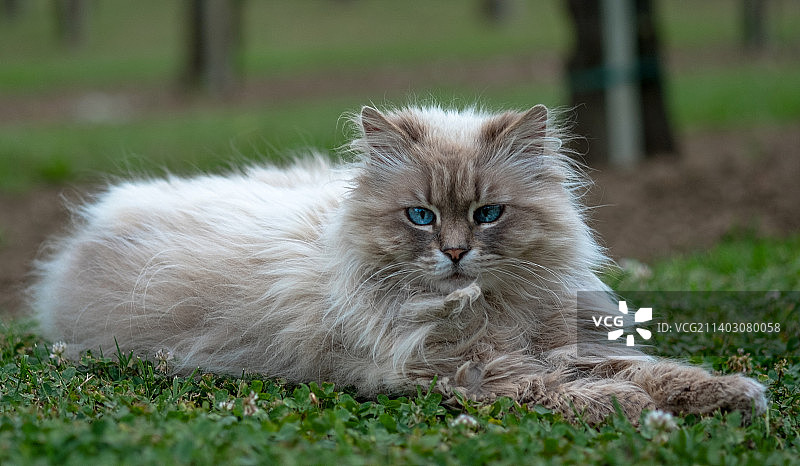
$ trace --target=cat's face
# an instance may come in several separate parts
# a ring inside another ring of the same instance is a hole
[[[558,280],[565,267],[571,267],[585,227],[564,185],[564,166],[547,157],[545,147],[547,112],[542,106],[525,112],[487,116],[430,110],[408,110],[386,115],[366,107],[360,117],[365,136],[357,142],[359,150],[366,153],[364,170],[351,197],[350,221],[356,224],[356,243],[366,258],[383,268],[378,275],[394,286],[401,283],[413,288],[419,286],[447,293],[476,282],[485,290],[509,287],[529,287],[538,280]]]

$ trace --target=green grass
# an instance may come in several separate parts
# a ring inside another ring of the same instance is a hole
[[[4,18],[0,34],[0,56],[4,62],[0,72],[0,90],[9,93],[54,92],[75,87],[103,86],[147,82],[152,84],[178,72],[181,38],[179,2],[160,2],[156,1],[128,2],[118,0],[90,3],[84,44],[75,51],[59,45],[53,11],[53,3],[46,0],[34,0],[23,3],[22,13],[15,21]]]
[[[500,54],[507,55],[529,54],[533,52],[560,50],[567,45],[569,27],[561,5],[551,0],[538,2],[534,5],[518,3],[514,16],[501,25],[491,24],[481,16],[477,2],[462,4],[458,7],[446,0],[416,0],[401,2],[390,0],[333,3],[325,0],[294,2],[252,3],[245,27],[245,44],[252,44],[244,53],[245,70],[257,74],[349,67],[362,68],[385,65],[399,66],[444,59],[479,59]]]
[[[241,67],[247,77],[349,68],[363,68],[386,65],[405,65],[443,59],[478,59],[499,54],[514,55],[564,48],[569,31],[560,3],[554,0],[539,2],[534,6],[521,4],[513,17],[501,27],[487,23],[480,14],[476,4],[457,8],[448,0],[413,0],[402,2],[375,0],[367,2],[335,2],[327,0],[301,0],[289,2],[245,2],[243,12]],[[4,57],[4,65],[0,70],[0,89],[20,93],[38,92],[89,86],[103,86],[133,83],[175,82],[182,59],[184,5],[176,1],[141,0],[133,3],[116,0],[102,4],[91,4],[85,44],[76,50],[66,50],[57,43],[51,4],[44,0],[30,1],[26,12],[16,21],[9,21],[0,31],[0,57]]]
[[[736,67],[736,69],[708,69],[676,76],[671,79],[668,94],[674,117],[680,128],[694,131],[712,128],[725,128],[777,124],[800,120],[800,91],[795,84],[800,81],[800,67],[797,63],[767,64],[754,63],[750,65]]]
[[[729,0],[707,0],[700,2],[692,2],[690,8],[684,0],[664,0],[653,3],[660,18],[659,25],[664,35],[666,46],[672,48],[718,47],[725,44],[741,43],[742,33],[741,2]],[[787,46],[792,47],[800,37],[800,30],[795,26],[800,19],[800,9],[795,2],[776,2],[766,7],[766,33],[769,41],[780,47]]]
[[[407,95],[374,96],[341,96],[311,101],[294,102],[268,108],[230,109],[208,109],[175,115],[159,115],[131,122],[102,124],[82,123],[29,124],[0,127],[0,191],[25,191],[41,184],[70,182],[91,183],[107,175],[158,174],[166,170],[176,173],[192,173],[198,170],[218,171],[256,161],[269,161],[291,157],[293,152],[313,148],[333,152],[349,140],[352,129],[342,115],[347,112],[357,111],[363,104],[388,102],[405,103],[409,99]],[[541,86],[535,89],[510,89],[506,92],[480,94],[464,89],[432,89],[418,95],[421,101],[431,100],[463,106],[481,102],[493,108],[527,108],[535,101],[557,106],[556,92],[552,87]],[[522,93],[527,93],[529,100],[523,100]]]
[[[425,97],[430,95],[462,105],[480,101],[492,108],[528,107],[537,102],[559,107],[568,103],[564,81],[553,82],[505,83],[480,87],[467,84],[429,88],[424,86],[373,93],[358,90],[314,100],[298,98],[275,105],[252,104],[229,109],[222,105],[207,105],[168,114],[146,114],[123,121],[100,123],[75,121],[10,123],[0,126],[0,191],[26,191],[48,183],[90,184],[109,174],[216,171],[252,160],[272,160],[309,145],[330,151],[348,140],[340,115],[370,102],[406,103],[410,94]],[[476,2],[455,9],[450,0],[364,1],[298,0],[291,2],[245,2],[242,65],[247,80],[279,75],[287,77],[313,73],[319,77],[332,70],[367,70],[381,66],[412,67],[434,61],[477,60],[500,56],[514,56],[532,60],[541,53],[565,56],[570,47],[571,27],[562,1],[516,2],[517,8],[507,23],[491,25],[479,15]],[[181,61],[183,3],[156,0],[92,2],[85,44],[76,50],[66,50],[56,42],[51,1],[31,0],[17,20],[4,19],[0,32],[0,93],[12,96],[81,94],[93,89],[139,88],[150,89],[175,86]],[[680,131],[778,124],[800,120],[800,64],[790,62],[766,63],[755,59],[751,64],[696,69],[668,75],[667,101]],[[665,43],[671,51],[732,47],[739,40],[738,3],[730,0],[711,0],[693,5],[689,15],[682,0],[657,2]],[[772,47],[787,50],[800,44],[800,7],[783,3],[769,9],[769,30]]]
[[[800,234],[780,240],[756,237],[749,231],[733,231],[711,251],[664,259],[645,269],[646,273],[636,273],[637,266],[623,265],[621,269],[609,272],[605,281],[618,290],[639,291],[653,290],[676,291],[700,291],[709,290],[730,292],[735,291],[800,290]]]
[[[72,123],[43,126],[39,125],[0,128],[0,185],[9,190],[25,190],[38,183],[75,180],[90,181],[106,175],[151,174],[166,170],[182,173],[200,170],[219,170],[232,165],[242,165],[248,161],[286,157],[289,149],[307,146],[334,147],[344,141],[344,127],[336,124],[343,109],[353,103],[335,101],[275,108],[259,111],[229,111],[201,112],[175,116],[164,115],[130,123],[101,125]]]
[[[105,174],[158,173],[166,169],[178,173],[206,170],[216,171],[252,160],[273,160],[305,147],[314,147],[331,151],[345,143],[349,135],[346,122],[340,118],[343,113],[356,110],[365,103],[406,102],[409,97],[403,93],[374,95],[355,93],[311,101],[296,101],[265,108],[226,108],[212,107],[176,114],[155,115],[127,122],[107,123],[70,122],[42,124],[19,124],[0,127],[0,191],[24,191],[45,183],[88,183]],[[677,125],[683,131],[779,124],[800,120],[800,85],[800,64],[784,64],[765,69],[756,65],[735,70],[724,69],[677,77],[670,81],[668,94]],[[463,106],[480,101],[490,108],[525,108],[535,102],[555,106],[564,106],[566,93],[562,86],[534,83],[479,90],[457,87],[419,90],[417,95]]]
[[[777,335],[757,334],[750,336],[742,351],[720,352],[720,346],[698,346],[696,335],[672,334],[658,346],[660,353],[679,356],[678,351],[691,351],[692,361],[704,363],[725,374],[745,369],[768,387],[771,402],[768,414],[744,426],[738,413],[678,418],[675,429],[636,428],[618,415],[597,427],[568,423],[541,407],[520,405],[506,398],[485,406],[468,403],[458,411],[441,406],[441,397],[421,386],[415,396],[398,398],[382,396],[372,400],[357,399],[351,392],[328,384],[291,385],[250,374],[239,377],[221,377],[198,372],[189,377],[165,377],[152,363],[122,354],[86,355],[77,365],[51,357],[52,348],[23,323],[7,323],[0,327],[0,463],[118,464],[227,463],[331,464],[462,463],[536,464],[541,463],[588,464],[788,464],[794,462],[800,445],[800,356],[791,342],[798,339],[798,303],[769,304],[765,300],[758,311],[786,318],[784,331]],[[777,241],[737,235],[707,253],[677,258],[651,264],[652,276],[621,271],[608,278],[615,285],[635,289],[710,289],[718,291],[737,289],[751,277],[751,289],[799,289],[800,267],[796,259],[800,236]]]
[[[478,59],[500,54],[529,56],[544,52],[564,54],[570,46],[571,27],[564,4],[558,0],[538,0],[534,2],[514,2],[513,16],[500,25],[490,24],[480,15],[477,2],[453,3],[447,0],[383,0],[340,2],[325,0],[297,0],[290,2],[244,2],[241,68],[247,76],[254,77],[349,67],[364,68],[385,65],[406,65],[449,58]],[[76,50],[66,50],[57,44],[52,3],[46,0],[29,0],[17,20],[5,20],[0,31],[0,56],[4,60],[0,72],[0,90],[8,92],[35,92],[91,86],[113,86],[122,83],[161,83],[174,81],[180,65],[184,34],[182,23],[185,13],[183,4],[177,1],[141,0],[133,3],[120,0],[91,3],[84,45]],[[692,5],[689,15],[684,0],[656,1],[661,29],[667,46],[673,49],[719,46],[738,42],[740,34],[739,4],[731,0],[709,0]],[[768,33],[772,44],[789,48],[800,39],[800,9],[789,1],[768,8]]]

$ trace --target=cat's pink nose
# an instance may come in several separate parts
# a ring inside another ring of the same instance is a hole
[[[461,260],[464,255],[469,251],[469,249],[455,248],[449,248],[441,250],[443,253],[450,257],[453,262],[455,263]]]

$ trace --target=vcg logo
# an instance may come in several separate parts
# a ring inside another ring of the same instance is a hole
[[[624,325],[624,317],[628,315],[628,309],[626,301],[619,301],[619,311],[621,315],[612,316],[610,315],[600,317],[598,316],[591,316],[595,327],[599,327],[601,324],[607,327],[617,327],[617,329],[608,332],[608,340],[616,340],[622,336],[625,332]],[[634,322],[637,323],[647,322],[652,320],[652,308],[641,308],[634,313]],[[635,328],[635,330],[643,339],[648,340],[651,338],[652,334],[649,330],[640,328]],[[626,338],[626,346],[634,346],[634,334],[628,334]]]

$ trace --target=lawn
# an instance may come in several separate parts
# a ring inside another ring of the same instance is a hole
[[[747,295],[762,302],[752,319],[776,319],[783,325],[781,333],[746,335],[740,351],[735,340],[723,352],[712,337],[704,345],[693,334],[668,334],[654,349],[659,353],[692,360],[722,373],[745,372],[767,385],[771,403],[767,414],[744,426],[739,413],[678,417],[660,423],[647,418],[638,429],[617,415],[598,427],[568,423],[539,406],[520,405],[507,398],[485,406],[467,403],[458,411],[440,405],[441,397],[422,386],[414,397],[357,399],[346,388],[323,384],[293,385],[247,373],[239,377],[220,377],[198,371],[190,377],[169,377],[160,372],[167,358],[145,361],[120,353],[86,355],[78,364],[59,360],[58,348],[38,338],[25,323],[5,323],[0,330],[0,462],[6,464],[54,463],[63,464],[206,464],[231,463],[325,464],[462,463],[535,464],[539,463],[670,464],[786,464],[796,461],[800,440],[800,359],[798,355],[798,311],[796,296],[788,295],[788,302],[763,291]],[[608,275],[609,282],[632,289],[711,287],[718,292],[739,288],[739,278],[731,277],[730,263],[737,263],[742,276],[762,276],[751,289],[800,289],[800,262],[786,254],[797,249],[800,237],[778,240],[756,239],[740,234],[706,253],[676,258],[650,265],[630,264]],[[678,312],[692,311],[673,304]]]

